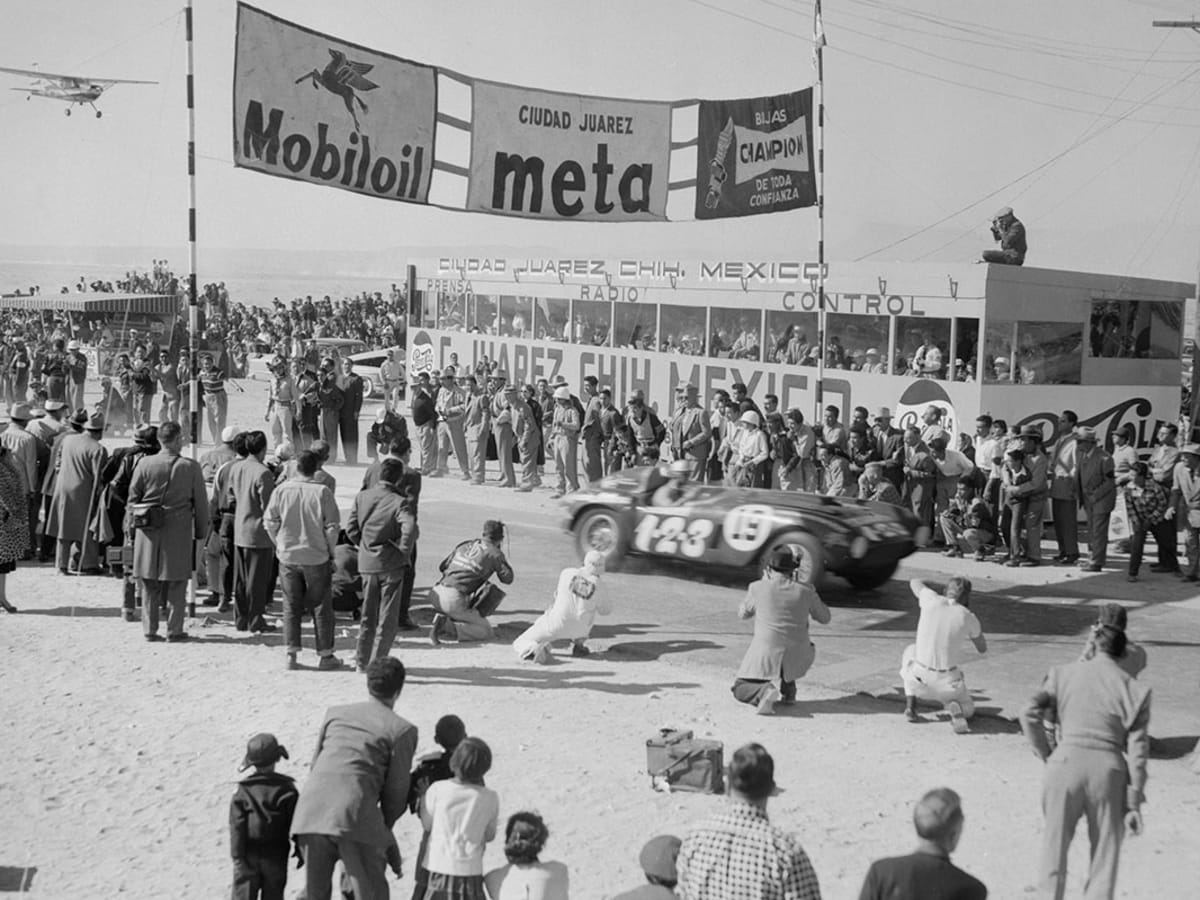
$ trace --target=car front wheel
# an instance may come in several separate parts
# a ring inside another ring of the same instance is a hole
[[[625,529],[620,519],[613,511],[606,509],[593,509],[583,514],[575,526],[577,549],[581,558],[590,550],[597,550],[605,556],[605,568],[611,571],[617,569],[624,555],[627,543]]]
[[[761,559],[763,566],[767,565],[777,549],[785,548],[792,552],[797,562],[795,579],[815,586],[819,584],[824,575],[825,567],[824,551],[817,539],[809,534],[801,532],[788,532],[779,536],[769,543]]]
[[[373,380],[368,376],[363,376],[363,394],[364,398],[369,398],[373,396],[375,391],[375,386]]]

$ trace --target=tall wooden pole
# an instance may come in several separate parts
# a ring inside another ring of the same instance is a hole
[[[819,352],[815,395],[814,428],[822,421],[823,405],[823,389],[826,355],[825,249],[824,244],[824,149],[823,50],[825,43],[821,6],[821,0],[816,0],[814,11],[814,62],[816,70],[815,97],[817,112],[816,147],[816,162],[818,226],[817,296],[818,302],[818,342]]]
[[[187,286],[188,296],[188,325],[190,424],[191,448],[192,459],[196,460],[199,453],[201,415],[199,407],[200,396],[196,365],[198,344],[196,192],[193,35],[193,17],[192,0],[187,0],[185,9],[186,73],[186,96],[188,119],[187,166],[189,195],[188,230],[189,265]],[[193,558],[193,571],[188,588],[188,613],[192,618],[196,615],[197,578],[195,562],[199,556],[200,541],[194,541]]]

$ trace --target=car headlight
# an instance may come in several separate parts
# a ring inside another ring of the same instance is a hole
[[[854,538],[851,542],[849,548],[850,556],[855,559],[861,559],[865,557],[869,551],[870,543],[865,537],[860,535]]]
[[[932,534],[931,529],[927,526],[921,526],[915,531],[914,540],[918,547],[923,547],[928,545]]]

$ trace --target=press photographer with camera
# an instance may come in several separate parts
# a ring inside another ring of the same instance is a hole
[[[982,255],[982,261],[1007,265],[1023,265],[1027,249],[1025,230],[1023,225],[1015,216],[1011,207],[1004,207],[997,212],[991,223],[991,231],[994,240],[1000,243],[1000,250],[985,250]]]

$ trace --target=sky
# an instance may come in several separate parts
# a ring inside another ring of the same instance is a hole
[[[1031,265],[1196,281],[1200,243],[1200,32],[1152,28],[1154,19],[1192,19],[1200,4],[1183,0],[1009,0],[1003,4],[956,0],[827,0],[825,65],[826,255],[830,261],[969,261],[992,242],[986,225],[999,206],[1011,205],[1028,229]],[[185,259],[187,209],[185,67],[182,3],[142,0],[100,5],[82,0],[4,0],[0,66],[157,81],[156,85],[117,85],[102,98],[103,119],[78,106],[69,118],[59,102],[0,94],[1,245],[179,246]],[[636,99],[733,98],[782,93],[812,84],[812,2],[784,0],[527,0],[506,4],[476,0],[258,0],[256,6],[310,28],[376,49],[482,78],[539,88]],[[230,0],[197,0],[195,42],[198,223],[202,264],[205,248],[421,252],[421,247],[507,247],[589,257],[816,259],[817,214],[813,209],[715,222],[647,223],[535,222],[394,203],[263,175],[232,166],[232,81],[236,4]],[[22,87],[22,79],[0,74],[0,87]]]

